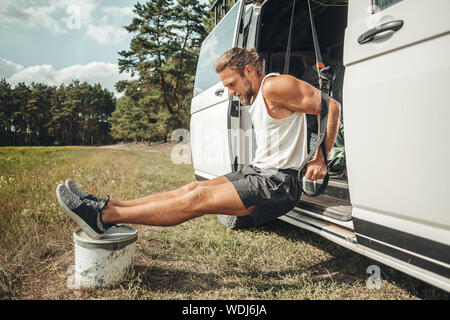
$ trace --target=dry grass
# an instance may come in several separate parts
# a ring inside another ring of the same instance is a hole
[[[72,232],[78,228],[59,207],[55,193],[56,186],[70,177],[87,190],[98,195],[110,194],[114,199],[129,199],[173,189],[194,180],[192,167],[187,165],[174,165],[169,158],[170,146],[156,146],[144,153],[134,146],[132,151],[97,148],[0,148],[0,298],[7,299],[448,299],[449,295],[422,282],[336,245],[314,234],[279,221],[260,229],[244,231],[231,231],[220,226],[214,216],[205,216],[171,228],[137,226],[139,233],[134,269],[126,281],[111,288],[98,290],[90,289],[74,290],[67,288],[68,270],[74,263]],[[371,290],[366,287],[366,268],[373,263],[380,266],[383,280],[381,290]]]

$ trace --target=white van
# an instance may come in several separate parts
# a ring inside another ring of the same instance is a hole
[[[345,144],[345,170],[332,177],[324,194],[315,199],[302,195],[296,208],[280,218],[294,225],[317,233],[334,242],[450,292],[450,207],[449,168],[450,114],[449,91],[450,58],[450,1],[446,0],[313,0],[311,5],[321,50],[326,64],[333,66],[337,73],[332,96],[343,105],[342,131]],[[229,96],[214,69],[214,63],[223,52],[232,47],[255,47],[265,60],[265,73],[282,72],[286,55],[293,0],[238,1],[230,8],[226,8],[223,1],[218,0],[213,8],[217,16],[216,26],[204,41],[200,52],[191,107],[190,141],[196,178],[200,180],[211,179],[239,169],[252,161],[256,146],[252,134],[252,125],[247,106],[241,106],[236,98]],[[296,0],[292,32],[292,43],[289,73],[307,82],[315,59],[307,0]],[[239,217],[219,216],[219,221],[230,227],[238,227]],[[310,188],[313,183],[304,181],[304,188]]]

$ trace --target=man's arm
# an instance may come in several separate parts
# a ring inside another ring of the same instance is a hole
[[[336,137],[338,132],[341,107],[340,103],[330,97],[329,110],[328,117],[327,130],[325,138],[325,148],[328,155],[334,145]],[[322,149],[319,147],[314,157],[307,165],[307,171],[305,175],[306,178],[312,181],[324,178],[327,172],[327,170],[323,155]]]
[[[308,83],[289,75],[279,75],[281,76],[267,78],[263,86],[263,91],[265,100],[271,108],[286,108],[292,111],[301,113],[319,115],[321,110],[321,91]]]
[[[322,104],[321,97],[321,91],[308,83],[289,75],[281,75],[278,77],[271,77],[266,80],[263,87],[265,100],[273,107],[284,107],[296,112],[317,115],[320,122],[320,113]],[[325,146],[328,155],[333,146],[338,132],[341,106],[336,100],[330,98],[327,130],[327,134],[325,138]],[[305,177],[310,180],[317,180],[325,177],[327,170],[321,148],[319,148],[314,157],[307,165],[307,170]]]

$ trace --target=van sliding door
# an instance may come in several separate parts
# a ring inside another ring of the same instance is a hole
[[[450,18],[450,0],[425,1],[421,0],[374,0],[372,1],[349,1],[349,17],[345,40],[344,64],[346,68],[343,95],[345,106],[345,137],[349,186],[352,202],[354,227],[359,243],[439,275],[448,284],[450,259],[449,252],[450,238],[449,175],[448,164],[450,158],[448,120],[450,116],[448,97],[448,76],[450,72]]]
[[[194,88],[194,95],[191,106],[190,139],[194,169],[197,177],[209,179],[231,172],[233,163],[232,156],[232,149],[230,139],[231,119],[232,108],[231,100],[227,90],[221,82],[219,76],[215,71],[214,66],[217,59],[227,50],[235,46],[237,42],[238,26],[242,11],[242,0],[234,5],[203,42],[199,57]]]

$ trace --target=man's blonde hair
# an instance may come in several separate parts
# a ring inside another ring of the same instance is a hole
[[[223,53],[221,57],[217,61],[215,65],[216,72],[219,73],[223,71],[224,69],[229,68],[239,71],[241,75],[243,75],[245,66],[249,65],[253,67],[259,76],[263,73],[263,66],[262,59],[257,52],[255,48],[248,49],[235,47],[230,49]]]

